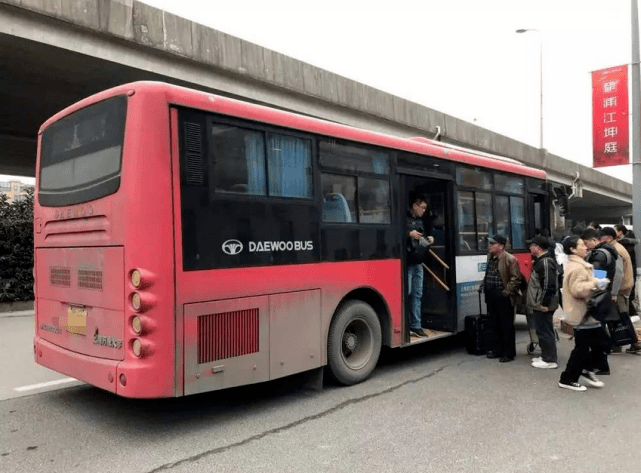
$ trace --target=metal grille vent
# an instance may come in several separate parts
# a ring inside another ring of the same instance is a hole
[[[185,123],[185,156],[187,180],[189,185],[198,185],[202,186],[204,182],[203,155],[202,148],[202,129],[200,124],[194,123]]]
[[[252,309],[198,316],[198,364],[255,353],[259,351],[258,308]]]
[[[50,267],[50,284],[53,286],[70,287],[70,283],[71,279],[70,274],[70,268],[60,267]]]
[[[80,288],[102,290],[102,282],[103,280],[102,271],[88,270],[78,270],[78,287]]]

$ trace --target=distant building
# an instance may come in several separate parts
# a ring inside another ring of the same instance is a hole
[[[0,193],[6,195],[9,199],[10,202],[15,202],[23,200],[25,197],[28,189],[32,189],[35,187],[30,184],[26,184],[19,181],[0,181]]]

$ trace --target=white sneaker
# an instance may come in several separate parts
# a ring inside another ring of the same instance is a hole
[[[546,362],[542,360],[538,361],[533,361],[532,364],[533,367],[543,369],[554,369],[558,368],[558,364],[554,362]]]
[[[535,357],[537,358],[533,358],[532,361],[533,362],[538,362],[542,361],[542,357]]]
[[[582,376],[584,378],[585,382],[591,386],[596,388],[600,388],[604,386],[604,383],[596,378],[596,377],[594,373],[595,372],[583,371]]]
[[[576,391],[586,391],[586,387],[580,384],[575,382],[569,383],[560,382],[558,383],[559,387]]]

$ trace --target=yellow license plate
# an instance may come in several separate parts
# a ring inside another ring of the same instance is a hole
[[[86,323],[87,311],[85,308],[73,307],[69,307],[67,317],[67,332],[82,335],[86,335]]]

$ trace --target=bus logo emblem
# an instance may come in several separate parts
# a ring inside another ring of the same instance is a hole
[[[222,248],[223,252],[229,255],[236,255],[240,253],[243,249],[243,245],[240,241],[236,240],[227,240],[222,244]]]

